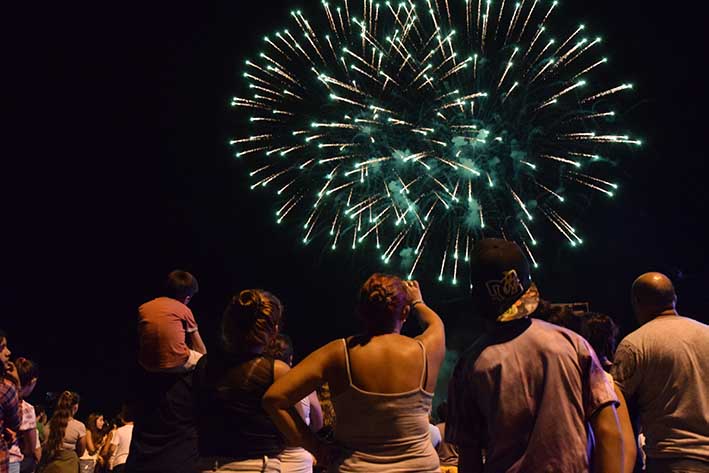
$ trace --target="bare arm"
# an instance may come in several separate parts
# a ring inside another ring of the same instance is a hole
[[[483,471],[482,454],[481,450],[478,448],[459,448],[459,460],[458,469],[459,473],[480,473]]]
[[[418,281],[406,281],[406,287],[413,315],[417,316],[424,330],[416,339],[421,340],[425,347],[428,355],[429,369],[430,375],[427,387],[430,391],[435,388],[435,382],[438,376],[438,371],[445,357],[445,328],[442,320],[437,313],[427,306],[423,300]]]
[[[192,349],[197,352],[202,354],[206,354],[207,350],[205,345],[198,331],[190,332],[190,337],[191,345]]]
[[[636,440],[629,414],[627,403],[620,389],[614,384],[614,389],[620,403],[617,412],[623,441],[624,473],[632,473],[635,468],[637,449]]]
[[[84,436],[79,439],[76,445],[75,451],[79,457],[83,456],[83,455],[86,450],[86,436]]]
[[[116,446],[111,443],[116,432],[115,428],[108,433],[106,437],[103,445],[98,455],[107,462],[110,458]]]
[[[592,427],[596,438],[596,442],[595,449],[593,453],[594,461],[594,473],[619,473],[623,472],[624,464],[624,451],[623,438],[619,421],[615,406],[611,404],[601,408],[595,414],[591,420]]]
[[[23,437],[21,443],[23,452],[22,453],[26,455],[34,454],[38,448],[37,441],[37,436],[36,429],[32,429],[28,430],[20,431],[20,435]]]
[[[322,443],[298,415],[294,415],[293,406],[314,391],[326,380],[326,374],[334,364],[338,353],[343,349],[339,339],[317,350],[307,357],[283,377],[277,380],[266,393],[263,399],[263,407],[286,439],[289,444],[303,447],[318,457],[322,454]]]
[[[93,439],[92,432],[89,430],[87,430],[85,438],[85,447],[88,451],[89,455],[93,455],[96,453],[97,447],[94,442]]]
[[[310,394],[309,398],[310,402],[310,428],[313,432],[317,432],[322,429],[324,423],[323,420],[323,414],[321,406],[316,392],[315,391]]]

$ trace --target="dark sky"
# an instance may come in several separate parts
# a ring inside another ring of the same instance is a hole
[[[12,144],[3,160],[9,168],[4,175],[6,218],[0,326],[10,332],[13,351],[41,362],[42,376],[35,401],[46,391],[73,388],[84,394],[86,405],[112,411],[118,404],[135,356],[135,307],[156,294],[165,274],[176,266],[194,272],[202,289],[192,305],[208,343],[212,343],[222,308],[233,290],[260,286],[278,294],[287,306],[287,328],[301,353],[356,330],[352,310],[357,285],[376,268],[370,259],[357,256],[333,257],[317,248],[300,246],[287,230],[272,223],[270,197],[247,191],[243,167],[232,159],[226,140],[242,133],[242,123],[228,107],[229,97],[241,93],[240,62],[255,50],[263,35],[284,22],[293,2],[264,0],[260,2],[156,2],[44,6],[7,16],[13,41],[6,58],[13,126],[5,126]],[[544,271],[536,276],[544,297],[554,301],[592,301],[593,308],[617,317],[626,332],[634,328],[628,301],[629,284],[641,272],[657,269],[670,272],[677,282],[683,312],[706,321],[709,312],[706,234],[706,124],[707,96],[702,61],[706,58],[704,25],[685,9],[657,8],[647,2],[602,0],[585,2],[566,0],[563,6],[572,24],[581,19],[603,36],[619,78],[636,83],[636,100],[627,118],[629,127],[638,131],[648,145],[621,165],[622,197],[612,204],[595,205],[588,214],[588,244],[578,251],[546,249]],[[463,295],[429,282],[423,286],[428,300],[459,332],[474,332]]]

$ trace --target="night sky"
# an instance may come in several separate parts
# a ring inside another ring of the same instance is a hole
[[[277,293],[286,306],[286,331],[293,336],[297,353],[304,354],[334,338],[353,333],[357,327],[353,314],[355,291],[368,274],[378,269],[378,257],[342,252],[336,257],[315,244],[305,248],[291,231],[274,223],[271,194],[248,191],[243,164],[235,161],[226,141],[245,134],[239,115],[228,107],[230,97],[244,92],[240,63],[260,46],[262,36],[286,22],[290,7],[319,3],[314,0],[262,2],[155,2],[29,7],[33,10],[7,16],[12,39],[5,68],[12,81],[9,100],[13,124],[4,126],[13,145],[4,156],[5,224],[0,327],[9,332],[13,353],[39,361],[43,373],[33,401],[41,402],[45,392],[74,388],[84,396],[81,417],[91,409],[115,412],[129,382],[135,356],[136,307],[159,293],[165,274],[176,267],[189,270],[199,278],[200,291],[191,305],[208,346],[213,346],[218,320],[232,291],[259,286]],[[616,316],[625,334],[635,328],[629,305],[629,286],[636,275],[649,270],[663,270],[676,280],[681,312],[707,322],[709,308],[706,233],[706,121],[706,26],[687,8],[655,8],[647,2],[563,1],[561,6],[571,25],[583,21],[602,36],[614,69],[611,78],[635,83],[635,96],[623,120],[647,145],[624,159],[618,169],[622,192],[616,200],[596,199],[583,223],[586,244],[576,251],[547,244],[542,253],[544,268],[534,275],[545,299],[561,302],[591,301],[593,309]],[[479,328],[470,316],[464,292],[432,282],[422,281],[425,300],[440,313],[456,333],[451,342],[461,344]]]

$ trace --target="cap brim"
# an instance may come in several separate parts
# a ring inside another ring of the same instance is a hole
[[[504,322],[529,316],[535,312],[539,304],[540,297],[539,292],[535,284],[533,281],[527,291],[504,312],[498,316],[496,320],[499,322]]]

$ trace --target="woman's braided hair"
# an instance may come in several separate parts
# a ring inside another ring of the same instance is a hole
[[[367,279],[360,290],[358,305],[358,313],[370,327],[386,330],[392,330],[396,320],[408,302],[408,296],[402,279],[398,276],[376,273]]]

